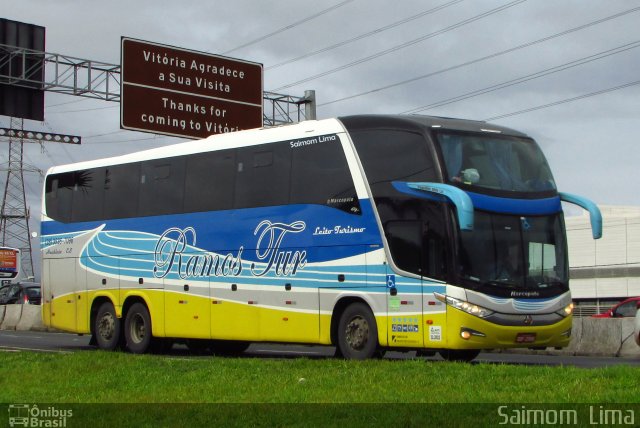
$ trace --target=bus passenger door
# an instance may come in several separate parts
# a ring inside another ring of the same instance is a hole
[[[423,310],[422,279],[400,275],[388,268],[386,277],[388,290],[387,295],[387,301],[388,319],[387,328],[388,346],[393,347],[400,347],[413,348],[422,347],[424,343],[422,314]],[[388,245],[396,266],[405,271],[418,273],[424,271],[423,222],[419,220],[393,220],[386,223],[385,228]]]

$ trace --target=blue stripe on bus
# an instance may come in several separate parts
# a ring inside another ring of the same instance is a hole
[[[547,215],[557,213],[561,211],[561,202],[559,196],[542,199],[521,199],[505,198],[492,196],[470,192],[467,192],[471,199],[475,209],[498,213],[522,215]]]
[[[241,260],[243,270],[237,275],[217,275],[213,273],[201,276],[185,276],[185,264],[175,263],[166,275],[159,279],[154,271],[157,256],[155,249],[159,236],[141,232],[125,231],[106,231],[98,230],[87,243],[83,250],[79,261],[82,266],[94,272],[112,276],[138,278],[145,278],[147,286],[155,282],[160,284],[166,280],[224,284],[232,282],[252,286],[280,286],[288,283],[297,288],[334,288],[342,290],[358,290],[376,288],[386,289],[387,265],[368,265],[360,264],[346,265],[334,247],[307,248],[310,259],[314,259],[315,253],[330,253],[336,264],[319,266],[310,263],[291,276],[278,275],[273,269],[260,276],[252,275],[252,262]],[[396,286],[399,292],[413,294],[428,293],[436,291],[443,293],[445,285],[398,276]],[[208,254],[215,257],[216,252],[209,252],[195,246],[189,246],[188,256]],[[360,246],[361,255],[378,250],[366,246]],[[258,265],[258,270],[264,267],[264,263]],[[54,238],[47,236],[42,238]]]
[[[52,221],[42,222],[42,236],[69,234],[98,229],[104,225],[93,248],[96,257],[103,255],[121,255],[154,252],[161,236],[171,229],[177,231],[169,239],[190,228],[196,233],[189,233],[189,239],[195,242],[188,242],[183,254],[202,251],[223,254],[236,253],[243,247],[242,260],[259,262],[256,249],[264,230],[259,227],[264,223],[288,226],[297,225],[298,229],[287,232],[285,238],[280,242],[282,250],[307,251],[307,258],[310,263],[332,260],[361,255],[375,247],[382,248],[381,237],[369,199],[361,199],[360,204],[362,213],[352,214],[330,207],[319,205],[293,205],[225,211],[205,212],[137,218],[119,219],[99,222],[63,223]],[[270,240],[268,234],[263,236],[262,243],[263,249]]]

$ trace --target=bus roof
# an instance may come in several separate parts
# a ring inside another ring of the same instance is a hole
[[[160,159],[174,156],[178,153],[184,155],[210,151],[256,145],[308,136],[329,134],[345,132],[343,124],[349,129],[364,128],[436,128],[464,131],[481,132],[494,132],[511,136],[526,137],[526,135],[515,130],[479,121],[419,115],[355,115],[331,119],[306,121],[295,124],[271,128],[260,128],[224,134],[214,135],[201,140],[193,140],[109,158],[105,158],[51,167],[46,175],[57,173],[80,170],[104,166],[130,163],[150,159]]]
[[[509,128],[481,121],[445,117],[416,115],[353,115],[353,116],[338,117],[349,129],[364,128],[391,128],[422,127],[444,129],[457,131],[498,133],[504,135],[519,137],[528,137],[526,134]]]
[[[52,167],[47,171],[47,175],[57,173],[88,169],[103,166],[125,164],[143,160],[158,159],[176,156],[177,154],[186,155],[211,151],[257,145],[273,142],[299,138],[308,136],[341,133],[345,132],[343,126],[335,119],[327,119],[325,120],[311,120],[290,125],[268,128],[259,128],[229,133],[213,135],[202,140],[191,140],[161,147],[118,156],[56,166]]]

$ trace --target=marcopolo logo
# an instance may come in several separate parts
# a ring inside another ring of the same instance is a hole
[[[27,404],[12,404],[8,406],[9,427],[67,427],[67,420],[73,416],[73,410],[69,409],[62,409],[52,406],[40,407],[35,404],[31,405]]]

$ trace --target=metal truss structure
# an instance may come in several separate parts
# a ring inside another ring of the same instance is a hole
[[[3,246],[20,249],[21,255],[22,274],[28,278],[34,276],[31,236],[29,222],[30,213],[26,203],[24,180],[24,172],[41,172],[37,168],[24,164],[24,140],[21,133],[12,134],[11,136],[7,136],[9,144],[9,155],[6,167],[7,172],[3,198],[0,213],[0,232]],[[11,118],[11,129],[22,130],[24,119]]]
[[[115,102],[121,102],[121,65],[0,44],[0,84],[11,85]],[[34,277],[29,217],[24,184],[23,172],[40,171],[23,163],[24,142],[45,142],[80,143],[79,137],[48,133],[23,131],[24,119],[11,118],[11,128],[0,128],[0,141],[8,138],[9,148],[6,182],[0,212],[0,230],[2,245],[20,249],[23,275],[27,277]],[[265,127],[277,126],[316,118],[316,108],[315,91],[306,91],[304,97],[299,97],[269,92],[263,92],[263,123]],[[11,70],[15,64],[19,64],[18,70]]]

